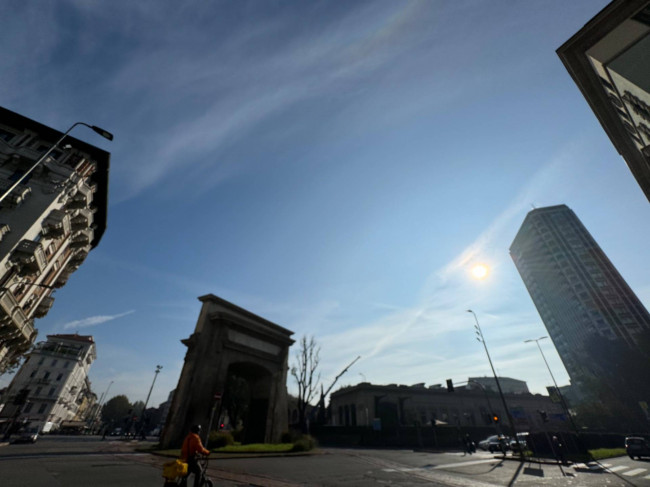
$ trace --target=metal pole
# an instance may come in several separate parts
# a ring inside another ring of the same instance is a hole
[[[483,335],[476,314],[470,309],[466,311],[470,313],[474,316],[476,324],[476,329],[478,333],[477,339],[482,342],[492,370],[502,402],[507,417],[516,443],[522,459],[524,458],[524,453],[519,442],[513,420],[509,410],[497,375],[495,370]]]
[[[100,398],[100,400],[98,404],[99,406],[97,411],[94,416],[93,421],[91,426],[91,430],[93,429],[95,424],[97,420],[101,414],[102,405],[106,400],[108,392],[110,388],[114,381],[110,381],[110,382],[106,389]]]
[[[560,398],[562,406],[574,430],[578,432],[577,428],[570,413],[568,406],[560,390],[552,372],[539,343],[540,340],[548,338],[548,336],[544,336],[537,339],[524,340],[524,343],[535,342],[542,356],[548,371],[552,379],[558,395]]]
[[[109,132],[98,127],[81,122],[76,122],[34,163],[13,185],[0,196],[0,203],[19,185],[35,170],[66,137],[76,126],[81,125],[86,126],[108,140],[113,140],[113,135]]]
[[[141,435],[144,428],[144,417],[147,405],[151,395],[157,376],[162,368],[164,368],[160,365],[157,365],[152,383],[146,399],[144,405],[141,415],[140,426],[140,431]]]

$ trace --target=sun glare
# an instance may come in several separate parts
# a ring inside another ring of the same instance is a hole
[[[473,267],[471,271],[474,278],[477,279],[483,279],[487,276],[488,272],[488,268],[487,266],[482,264],[478,264]]]

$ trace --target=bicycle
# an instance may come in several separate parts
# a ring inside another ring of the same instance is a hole
[[[188,487],[188,477],[189,477],[186,463],[177,460],[172,462],[168,462],[164,464],[163,475],[165,479],[164,487]],[[199,476],[200,474],[199,487],[213,487],[214,485],[212,480],[206,475],[208,462],[208,456],[202,456],[198,459],[198,463],[200,470]]]

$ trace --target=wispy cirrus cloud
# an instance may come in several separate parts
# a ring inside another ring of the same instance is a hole
[[[135,310],[129,310],[129,311],[115,315],[100,315],[88,317],[80,320],[75,320],[67,323],[63,325],[63,329],[67,330],[74,329],[85,328],[99,325],[113,320],[118,319],[131,314],[135,312]]]

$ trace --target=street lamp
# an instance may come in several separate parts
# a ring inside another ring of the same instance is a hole
[[[157,365],[156,368],[154,378],[151,385],[150,389],[144,404],[141,416],[140,434],[144,437],[143,432],[145,426],[144,417],[147,405],[151,395],[157,376],[160,372],[163,367],[161,365]]]
[[[110,141],[114,140],[113,134],[99,127],[82,122],[76,122],[34,163],[15,183],[0,196],[0,203],[19,185],[35,170],[66,137],[76,126],[81,125],[88,127],[103,137]]]
[[[574,429],[577,431],[576,425],[573,423],[573,419],[569,411],[568,407],[562,394],[559,388],[552,372],[539,343],[540,340],[547,339],[549,336],[543,336],[539,338],[526,340],[523,342],[526,343],[535,342],[541,354],[550,375],[553,381],[556,390],[559,397],[560,397],[561,403],[566,414]]]
[[[506,402],[498,377],[495,370],[481,329],[476,315],[473,310],[468,309],[467,312],[473,315],[476,323],[475,328],[477,341],[481,342],[483,345],[491,367],[506,415],[508,419],[518,449],[523,459],[524,452],[519,443],[516,430],[514,426],[514,423]]]

